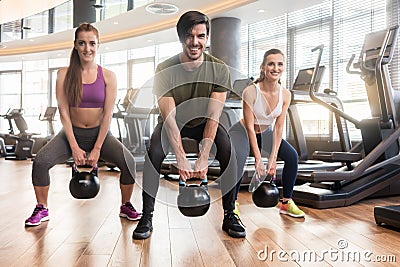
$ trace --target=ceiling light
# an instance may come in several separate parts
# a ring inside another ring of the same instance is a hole
[[[152,3],[146,6],[146,11],[152,14],[163,15],[169,15],[177,13],[179,11],[178,7],[172,4],[166,3]]]
[[[264,13],[266,11],[264,9],[260,9],[259,8],[258,13]]]

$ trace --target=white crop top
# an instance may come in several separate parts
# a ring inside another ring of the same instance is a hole
[[[258,84],[255,84],[256,92],[256,100],[255,100],[253,108],[255,120],[255,124],[262,125],[269,125],[267,126],[273,125],[277,117],[279,117],[282,112],[283,101],[282,92],[282,85],[280,85],[278,103],[274,110],[273,110],[268,114],[266,114],[266,110],[265,105],[268,105],[266,101],[264,100]]]

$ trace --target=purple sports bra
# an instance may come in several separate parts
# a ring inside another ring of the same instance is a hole
[[[105,83],[103,74],[101,66],[98,66],[97,75],[96,81],[92,83],[88,84],[83,84],[82,91],[83,89],[81,102],[78,107],[81,108],[102,108],[104,107],[105,97]],[[70,105],[73,106],[75,105]]]

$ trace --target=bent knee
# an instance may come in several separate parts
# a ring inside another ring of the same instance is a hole
[[[135,176],[130,175],[126,176],[121,175],[120,180],[120,184],[125,185],[130,185],[135,184]]]

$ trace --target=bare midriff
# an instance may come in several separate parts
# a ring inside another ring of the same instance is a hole
[[[99,126],[103,117],[103,108],[82,108],[70,107],[70,115],[73,126],[81,128],[94,128]]]
[[[258,134],[263,132],[271,126],[269,125],[264,125],[254,124],[254,129],[256,134]],[[243,117],[240,121],[243,126],[246,126],[244,125],[244,121]]]

